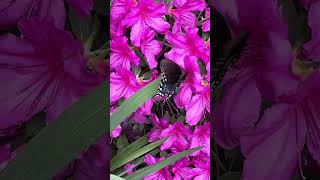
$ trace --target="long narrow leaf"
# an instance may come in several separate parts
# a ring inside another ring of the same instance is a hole
[[[133,142],[128,146],[124,149],[119,152],[119,154],[126,153],[128,153],[133,152],[137,150],[148,143],[148,140],[146,135],[145,135]],[[116,158],[115,156],[114,158]]]
[[[161,145],[164,141],[168,139],[169,138],[165,138],[160,140],[159,140],[148,145],[140,149],[133,152],[127,153],[122,153],[117,156],[111,160],[110,165],[110,171],[112,171],[125,164],[133,160],[150,151]]]
[[[110,175],[110,180],[126,180],[118,176],[111,174]]]
[[[111,116],[110,121],[110,132],[126,118],[132,113],[140,106],[155,95],[159,86],[160,80],[160,78],[157,78],[157,79],[147,85],[140,90],[129,98],[127,101],[123,102]]]
[[[132,174],[125,177],[125,179],[135,180],[139,180],[144,177],[152,173],[161,169],[174,163],[178,160],[191,154],[201,149],[203,147],[198,147],[196,148],[190,149],[177,154],[175,154],[167,158],[166,159],[155,164],[150,166],[148,166],[135,172]]]
[[[23,152],[16,157],[16,159],[9,163],[0,175],[0,179],[15,180],[24,180],[29,179],[36,180],[51,179],[52,176],[68,164],[69,162],[77,157],[81,151],[85,150],[90,145],[97,141],[102,135],[108,131],[106,116],[106,99],[109,88],[105,83],[99,87],[87,96],[80,98],[80,100],[64,112],[53,123],[41,130],[39,134],[31,140],[26,146]]]

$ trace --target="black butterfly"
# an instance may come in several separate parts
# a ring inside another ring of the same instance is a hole
[[[178,65],[172,61],[170,60],[165,59],[160,62],[161,76],[161,82],[158,90],[156,95],[157,95],[163,98],[168,99],[172,97],[177,91],[180,84],[185,78],[186,77],[186,73],[182,73],[182,71]]]

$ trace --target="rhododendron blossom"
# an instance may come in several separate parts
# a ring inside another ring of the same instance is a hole
[[[133,7],[129,13],[126,17],[125,21],[127,26],[132,26],[130,39],[135,46],[140,46],[141,38],[141,37],[143,33],[146,28],[150,28],[162,34],[166,33],[169,29],[170,28],[170,24],[163,19],[163,16],[168,13],[167,12],[163,3],[159,3],[153,0],[139,0],[137,5]]]

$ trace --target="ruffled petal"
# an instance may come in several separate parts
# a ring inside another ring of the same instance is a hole
[[[254,129],[246,135],[241,137],[241,149],[246,159],[244,164],[244,168],[242,176],[243,179],[251,180],[262,179],[270,179],[280,180],[289,179],[298,166],[299,156],[304,146],[306,131],[306,125],[304,117],[301,111],[295,109],[295,107],[287,104],[277,104],[266,111],[264,116]]]

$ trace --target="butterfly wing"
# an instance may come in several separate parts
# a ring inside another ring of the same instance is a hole
[[[163,75],[164,75],[167,82],[167,83],[172,84],[177,83],[179,81],[180,77],[182,74],[182,72],[180,68],[177,64],[170,60],[165,59],[160,62],[160,68]]]

